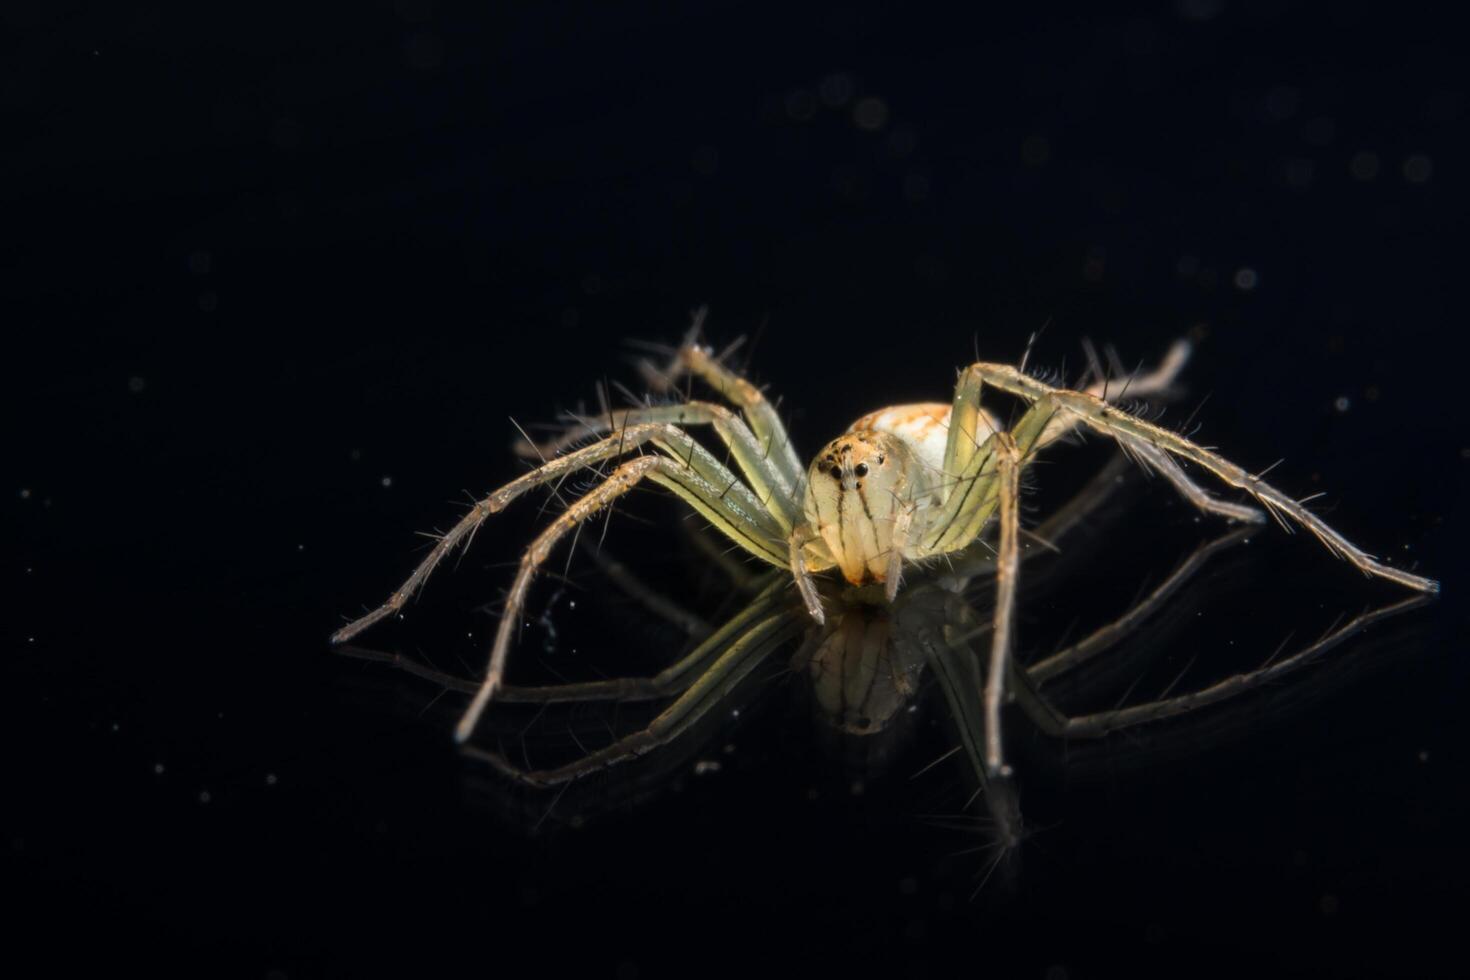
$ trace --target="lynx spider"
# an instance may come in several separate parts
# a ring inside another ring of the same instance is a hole
[[[834,568],[854,587],[881,582],[887,602],[897,595],[905,565],[962,552],[997,522],[995,607],[984,693],[986,767],[995,775],[1006,775],[999,719],[1009,664],[1020,550],[1019,477],[1042,449],[1078,428],[1100,432],[1165,480],[1200,511],[1234,521],[1262,523],[1267,511],[1288,531],[1292,522],[1311,532],[1331,553],[1366,573],[1423,593],[1437,593],[1438,582],[1382,563],[1353,544],[1296,500],[1207,448],[1116,406],[1125,395],[1145,398],[1167,392],[1190,356],[1188,342],[1175,342],[1157,369],[1110,381],[1094,366],[1095,382],[1077,391],[1053,386],[1026,374],[1025,367],[976,361],[961,372],[951,402],[890,406],[863,416],[804,467],[778,415],[763,393],[698,342],[705,311],[701,309],[668,369],[645,371],[665,390],[682,376],[696,376],[732,405],[696,400],[629,409],[586,420],[544,447],[532,445],[543,464],[481,500],[446,534],[383,605],[336,631],[331,640],[340,644],[401,609],[450,550],[469,539],[484,520],[529,490],[559,481],[568,474],[632,455],[552,521],[523,554],[497,629],[486,674],[456,729],[456,739],[467,742],[485,708],[502,686],[507,656],[533,578],[560,539],[646,479],[671,490],[748,554],[790,572],[811,617],[821,624],[826,617],[812,576]],[[1189,461],[1260,503],[1261,509],[1216,498],[1188,476],[1178,460]],[[1020,398],[1028,407],[1008,429],[979,403],[986,385]],[[685,431],[707,424],[727,449],[738,475]]]

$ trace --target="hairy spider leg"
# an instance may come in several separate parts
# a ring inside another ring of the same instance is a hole
[[[456,729],[456,738],[462,743],[470,737],[481,713],[500,685],[513,633],[534,573],[547,559],[553,546],[572,529],[647,478],[672,490],[708,519],[760,557],[777,564],[781,563],[780,537],[730,502],[728,488],[711,484],[683,460],[656,454],[623,463],[603,482],[575,501],[534,540],[521,559],[520,567],[509,592],[497,631],[486,676],[480,689]],[[762,509],[758,514],[769,519],[769,515]],[[731,476],[732,485],[738,484],[738,478]]]
[[[790,610],[786,579],[771,572],[763,591],[718,628],[701,637],[691,650],[652,676],[608,678],[594,681],[524,686],[503,684],[496,695],[497,703],[548,704],[570,704],[603,701],[641,702],[675,696],[690,686],[717,655],[756,621],[778,609]],[[347,644],[340,648],[340,653],[360,659],[384,663],[450,690],[472,695],[479,691],[481,682],[440,671],[400,654]]]
[[[1363,613],[1330,631],[1317,641],[1287,657],[1275,660],[1256,670],[1235,674],[1195,691],[1092,714],[1069,716],[1052,705],[1037,689],[1024,668],[1017,668],[1013,675],[1013,687],[1024,710],[1046,734],[1059,737],[1097,738],[1121,730],[1186,713],[1236,697],[1266,685],[1313,662],[1346,640],[1376,623],[1432,601],[1429,595],[1416,595]]]
[[[709,646],[711,650],[723,648],[717,659],[646,727],[566,765],[551,770],[527,771],[516,767],[499,754],[472,747],[467,752],[488,762],[504,775],[531,786],[544,787],[568,783],[597,771],[638,758],[673,742],[689,731],[777,649],[806,627],[801,619],[783,610],[748,625],[734,637],[722,636],[722,644]]]
[[[1116,619],[1097,629],[1082,639],[1044,658],[1024,667],[1029,678],[1037,685],[1042,685],[1091,660],[1114,646],[1134,630],[1192,578],[1215,555],[1241,542],[1256,532],[1254,527],[1237,527],[1197,547],[1163,580]]]
[[[911,558],[921,558],[966,549],[981,533],[999,509],[999,542],[996,563],[996,593],[989,666],[984,693],[987,765],[994,775],[1006,775],[1000,720],[1006,679],[1009,675],[1016,590],[1019,567],[1019,472],[1043,446],[1072,430],[1071,420],[1061,416],[1061,405],[1047,398],[1036,398],[1009,433],[992,430],[986,439],[978,439],[974,428],[987,418],[978,405],[988,376],[972,367],[964,372],[957,383],[943,472],[954,477],[941,488],[943,500]],[[1181,341],[1173,346],[1159,369],[1139,378],[1139,394],[1156,394],[1172,384],[1188,356],[1188,345]],[[1227,516],[1253,516],[1255,512],[1226,505]],[[1102,404],[1116,393],[1104,389],[1100,395],[1084,395]],[[1115,395],[1120,398],[1129,385],[1123,384]]]
[[[955,635],[954,629],[946,625],[943,643],[925,643],[926,657],[949,707],[964,754],[979,783],[986,807],[994,823],[995,838],[999,848],[998,859],[1007,856],[1020,843],[1023,833],[1022,816],[1012,780],[995,772],[987,762],[987,712],[981,693],[985,685],[979,669],[979,658],[966,639],[975,631],[966,629],[963,635]]]
[[[1311,532],[1328,550],[1370,576],[1382,578],[1421,592],[1438,593],[1438,582],[1383,564],[1357,547],[1306,507],[1237,465],[1174,432],[1121,411],[1087,393],[1055,388],[1028,376],[1011,366],[980,362],[968,369],[981,377],[986,383],[1035,403],[1048,400],[1077,421],[1132,448],[1139,442],[1201,466],[1226,484],[1246,492],[1279,519],[1283,515]]]
[[[1021,454],[1008,433],[997,433],[994,438],[998,468],[999,518],[998,553],[996,567],[996,589],[991,651],[984,694],[986,737],[986,765],[992,775],[1003,777],[1011,773],[1004,761],[1001,738],[1000,715],[1011,652],[1011,637],[1019,564],[1019,475],[1022,463]]]
[[[771,460],[793,488],[800,488],[804,477],[804,467],[778,414],[759,388],[737,373],[724,366],[709,350],[696,343],[707,311],[702,307],[695,312],[693,325],[669,366],[661,370],[644,361],[641,366],[650,386],[667,391],[672,389],[680,376],[690,374],[697,376],[722,397],[741,409],[762,448],[762,455]]]
[[[542,443],[517,443],[520,455],[534,454],[544,459],[555,457],[586,437],[624,431],[633,426],[657,422],[669,423],[682,427],[694,425],[710,425],[726,446],[747,483],[782,527],[782,534],[787,533],[801,514],[794,484],[741,418],[725,406],[703,401],[690,401],[682,403],[616,411],[609,414],[583,420],[555,439]]]
[[[1119,443],[1126,453],[1132,454],[1145,469],[1158,472],[1190,503],[1202,512],[1246,523],[1258,524],[1264,523],[1266,516],[1264,512],[1256,508],[1219,499],[1194,482],[1177,462],[1164,451],[1142,440],[1128,437],[1119,437]]]
[[[680,493],[745,551],[784,567],[785,557],[778,548],[773,553],[771,541],[783,538],[780,527],[752,491],[698,443],[677,427],[666,423],[651,423],[634,427],[549,462],[515,480],[477,502],[451,530],[444,534],[402,585],[381,606],[338,630],[332,637],[332,643],[341,643],[400,610],[443,558],[459,543],[470,537],[483,521],[529,490],[560,479],[573,472],[634,451],[651,442],[686,465],[714,489],[715,503],[705,506],[699,493]]]

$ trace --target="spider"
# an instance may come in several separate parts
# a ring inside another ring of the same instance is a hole
[[[1365,573],[1423,593],[1437,593],[1438,582],[1382,563],[1356,546],[1296,500],[1211,450],[1116,406],[1125,396],[1154,397],[1169,391],[1191,353],[1187,341],[1175,342],[1156,369],[1111,382],[1098,367],[1094,383],[1076,390],[1054,386],[1027,374],[1024,367],[976,361],[961,372],[951,402],[891,406],[862,416],[804,467],[776,411],[763,393],[698,342],[705,313],[702,309],[666,371],[651,371],[665,389],[684,376],[698,377],[729,404],[697,399],[628,409],[585,420],[543,449],[543,464],[474,504],[381,606],[338,630],[331,640],[340,644],[401,609],[450,550],[469,539],[485,519],[535,487],[554,483],[574,472],[622,459],[615,469],[552,521],[523,554],[496,632],[485,676],[454,732],[459,743],[469,740],[485,708],[502,687],[507,658],[532,580],[560,539],[646,479],[672,491],[748,554],[790,573],[809,616],[821,625],[826,616],[814,576],[835,568],[848,583],[895,601],[905,567],[964,553],[995,524],[995,601],[983,695],[984,765],[995,778],[1009,775],[1001,739],[1000,712],[1007,695],[1020,550],[1019,477],[1040,451],[1080,428],[1099,432],[1164,479],[1201,512],[1238,522],[1263,523],[1267,511],[1289,532],[1291,522],[1307,529],[1332,553]],[[1179,460],[1188,461],[1255,499],[1262,509],[1216,498],[1186,473]],[[979,403],[986,386],[1022,399],[1026,410],[1008,428]],[[691,426],[709,426],[728,452],[738,474],[688,434]]]

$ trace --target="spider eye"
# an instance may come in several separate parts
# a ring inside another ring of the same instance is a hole
[[[860,463],[855,467],[854,472],[858,478],[865,477],[868,473],[868,467],[866,463]]]
[[[833,466],[829,472],[833,479],[840,480],[842,475],[840,466]]]

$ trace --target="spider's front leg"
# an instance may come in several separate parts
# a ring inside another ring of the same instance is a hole
[[[693,324],[669,365],[662,371],[646,361],[640,363],[645,379],[653,389],[666,392],[674,389],[679,378],[687,374],[697,376],[725,399],[740,408],[762,448],[762,456],[784,475],[793,488],[800,485],[803,473],[803,465],[777,412],[760,389],[738,373],[726,367],[712,351],[698,342],[708,310],[702,306],[695,312]]]
[[[569,474],[635,451],[649,442],[676,456],[708,483],[720,483],[720,504],[707,516],[745,549],[778,565],[784,565],[784,554],[771,552],[768,539],[781,537],[780,526],[749,489],[683,431],[668,423],[650,423],[630,427],[613,436],[548,462],[478,501],[450,531],[440,536],[433,549],[384,604],[338,630],[331,638],[333,643],[343,643],[383,619],[398,612],[427,579],[439,562],[460,543],[468,541],[488,516],[497,513],[531,489],[562,480]],[[739,529],[745,524],[754,525],[759,534],[746,534]],[[686,496],[692,504],[697,498]]]
[[[575,527],[610,504],[646,478],[668,487],[750,550],[775,563],[780,563],[779,535],[757,521],[733,509],[727,499],[730,488],[739,482],[732,477],[730,486],[719,488],[708,483],[689,465],[665,455],[650,455],[623,463],[606,480],[578,499],[540,534],[523,555],[498,626],[486,676],[456,729],[456,737],[461,743],[469,739],[485,707],[501,685],[510,644],[533,577],[557,543]]]
[[[771,458],[769,443],[760,441],[744,420],[724,406],[704,401],[688,401],[679,403],[616,411],[600,417],[583,419],[559,437],[543,443],[519,442],[516,447],[520,455],[546,459],[556,457],[587,437],[621,433],[649,423],[667,423],[683,428],[694,425],[709,425],[728,450],[740,472],[785,531],[800,517],[794,488],[796,484],[777,458]]]

